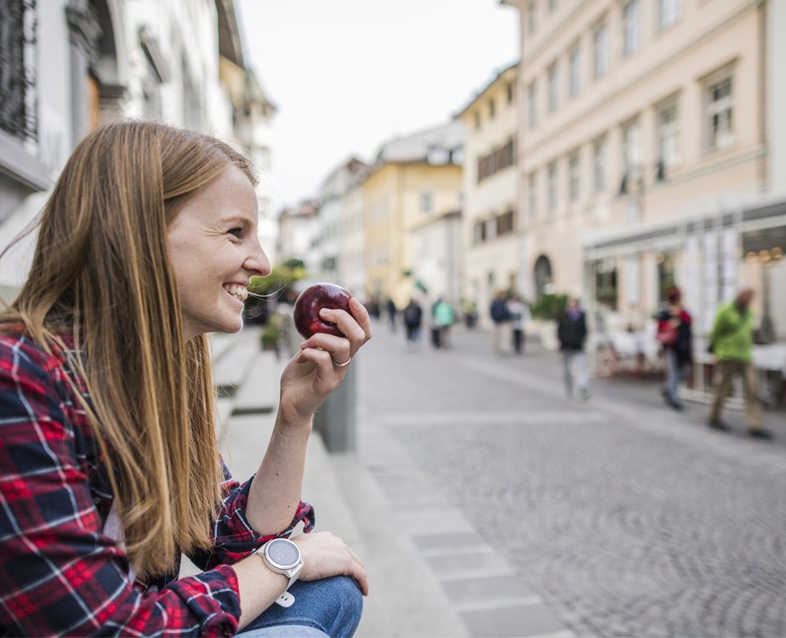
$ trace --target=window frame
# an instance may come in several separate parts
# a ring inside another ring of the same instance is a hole
[[[581,49],[580,42],[576,42],[568,51],[568,97],[573,98],[580,94],[581,90]]]
[[[609,28],[605,18],[596,24],[593,30],[593,79],[597,80],[607,76],[610,70]],[[599,37],[602,33],[602,50],[599,46],[600,41]],[[603,65],[602,70],[599,63],[601,60]]]
[[[548,111],[550,114],[556,112],[559,107],[559,74],[558,61],[555,60],[547,69],[547,83],[548,97],[547,101],[548,107]]]
[[[527,88],[528,104],[528,124],[529,128],[535,128],[538,124],[537,83],[537,79],[531,81]]]
[[[558,208],[559,204],[559,198],[558,194],[559,190],[559,179],[558,160],[554,160],[547,165],[547,210],[551,213],[555,212]]]
[[[537,170],[533,170],[528,174],[527,189],[528,189],[527,196],[527,213],[529,218],[533,219],[538,217],[538,205],[539,201],[537,187],[537,177],[538,173]]]
[[[642,11],[641,0],[626,0],[621,7],[622,11],[622,57],[626,58],[631,56],[638,52],[642,47]],[[632,7],[636,8],[635,16],[631,18],[627,13]],[[633,33],[636,38],[634,43],[630,37]]]
[[[568,202],[572,204],[580,200],[581,188],[581,149],[578,148],[568,154]]]
[[[655,4],[656,10],[655,22],[657,31],[660,32],[667,30],[679,22],[682,16],[682,0],[656,0]],[[672,4],[671,18],[669,22],[664,21],[664,14],[665,16],[664,6],[667,2]]]
[[[703,112],[702,116],[703,140],[703,153],[712,153],[729,149],[733,147],[736,141],[735,128],[735,73],[734,62],[719,69],[702,80]],[[725,110],[730,113],[728,128],[724,143],[720,146],[713,131],[712,118]],[[721,100],[713,100],[714,89],[727,82],[731,85],[728,96],[724,96]]]
[[[657,157],[657,163],[662,166],[664,170],[670,171],[679,168],[682,162],[681,143],[680,111],[679,94],[675,94],[655,105],[655,130]],[[673,156],[667,162],[666,142],[668,138],[673,138]],[[669,112],[674,112],[674,119],[665,123],[663,116]]]
[[[605,191],[608,186],[608,135],[604,133],[603,135],[596,137],[593,141],[593,193],[597,194]]]

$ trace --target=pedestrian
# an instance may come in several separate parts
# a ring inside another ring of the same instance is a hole
[[[730,392],[734,375],[742,376],[745,410],[745,417],[749,436],[767,440],[772,438],[772,433],[763,427],[763,416],[757,386],[756,371],[753,364],[752,348],[753,315],[750,305],[753,298],[753,289],[743,287],[732,302],[722,305],[716,315],[710,338],[710,347],[717,361],[720,378],[711,409],[708,424],[710,428],[721,431],[729,431],[730,427],[720,419],[725,398]]]
[[[398,310],[394,301],[392,298],[388,298],[386,304],[386,308],[388,315],[391,332],[396,333],[397,316]]]
[[[422,321],[422,309],[418,301],[414,298],[409,301],[403,312],[403,317],[406,331],[407,345],[409,349],[414,348],[420,338],[420,334]]]
[[[434,320],[438,333],[438,347],[442,349],[448,349],[450,344],[449,337],[450,328],[454,322],[455,318],[454,311],[452,305],[440,297],[437,302],[434,312]]]
[[[665,385],[662,391],[664,399],[668,405],[677,410],[684,409],[678,394],[679,384],[686,379],[692,360],[692,317],[681,305],[682,295],[678,287],[670,287],[665,294],[669,307],[661,312],[657,317],[657,329],[656,338],[661,345],[666,365]]]
[[[496,353],[505,356],[510,354],[511,339],[510,334],[510,315],[504,292],[499,291],[490,305],[489,311],[492,322],[492,332],[494,348]]]
[[[241,484],[232,479],[218,452],[207,332],[235,333],[242,328],[243,303],[251,277],[270,275],[270,264],[257,239],[256,179],[249,161],[226,144],[208,136],[151,122],[117,121],[94,130],[80,142],[66,164],[41,215],[31,270],[15,301],[0,314],[0,503],[0,635],[233,635],[244,630],[279,636],[283,625],[295,625],[286,635],[353,634],[368,584],[362,561],[342,542],[325,531],[287,539],[298,522],[310,531],[314,520],[311,506],[300,501],[306,448],[314,412],[345,376],[347,364],[371,335],[368,313],[355,300],[350,311],[323,310],[321,316],[337,325],[345,338],[318,334],[307,340],[282,373],[278,411],[268,449],[254,477]],[[178,579],[182,551],[204,572]]]
[[[530,317],[529,309],[527,305],[518,294],[514,294],[511,299],[507,302],[507,308],[510,319],[510,325],[512,332],[514,352],[518,355],[522,354],[524,343],[524,328]]]
[[[580,400],[587,400],[589,396],[588,381],[584,348],[587,332],[585,312],[580,308],[578,299],[570,297],[567,309],[560,313],[558,320],[558,337],[564,361],[564,371],[567,396],[572,397],[574,384],[578,391]]]

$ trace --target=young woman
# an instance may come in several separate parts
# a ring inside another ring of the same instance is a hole
[[[300,501],[306,447],[314,411],[345,376],[345,365],[372,335],[367,312],[354,300],[351,313],[323,309],[323,317],[337,324],[346,338],[320,334],[308,339],[282,374],[279,409],[270,443],[256,475],[242,485],[232,480],[219,456],[214,434],[214,401],[206,332],[238,332],[250,277],[268,275],[271,267],[258,241],[255,177],[247,160],[218,139],[153,123],[119,122],[95,130],[80,143],[66,165],[41,216],[31,272],[17,299],[0,317],[0,635],[232,635],[245,629],[266,635],[352,635],[368,588],[363,562],[343,542],[326,532],[300,535],[284,548],[303,561],[297,569],[281,570],[262,550],[270,540],[288,536],[300,521],[309,532],[314,520],[310,507]],[[181,551],[206,571],[177,580]],[[276,603],[294,576],[299,578],[289,589],[290,608]]]
[[[676,287],[670,287],[666,293],[667,309],[663,310],[657,317],[657,339],[661,344],[666,364],[665,384],[662,393],[665,403],[676,410],[680,410],[684,407],[678,395],[679,384],[687,377],[692,359],[692,333],[691,329],[692,319],[690,315],[682,306],[682,300],[681,291]]]

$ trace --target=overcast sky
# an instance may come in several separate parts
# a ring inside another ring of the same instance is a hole
[[[512,7],[500,5],[498,0],[398,0],[392,3],[375,0],[237,0],[249,60],[268,96],[280,109],[274,120],[273,170],[279,191],[273,210],[314,195],[331,170],[353,154],[366,161],[373,161],[380,144],[398,134],[412,133],[450,120],[502,68],[518,59],[518,12]]]

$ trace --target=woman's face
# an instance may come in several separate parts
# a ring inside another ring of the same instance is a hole
[[[203,333],[218,332],[234,333],[242,328],[243,303],[251,275],[267,276],[270,272],[270,264],[257,238],[258,208],[256,194],[250,181],[238,167],[230,166],[186,203],[168,227],[168,240],[171,259],[182,305],[184,336],[186,340]]]

